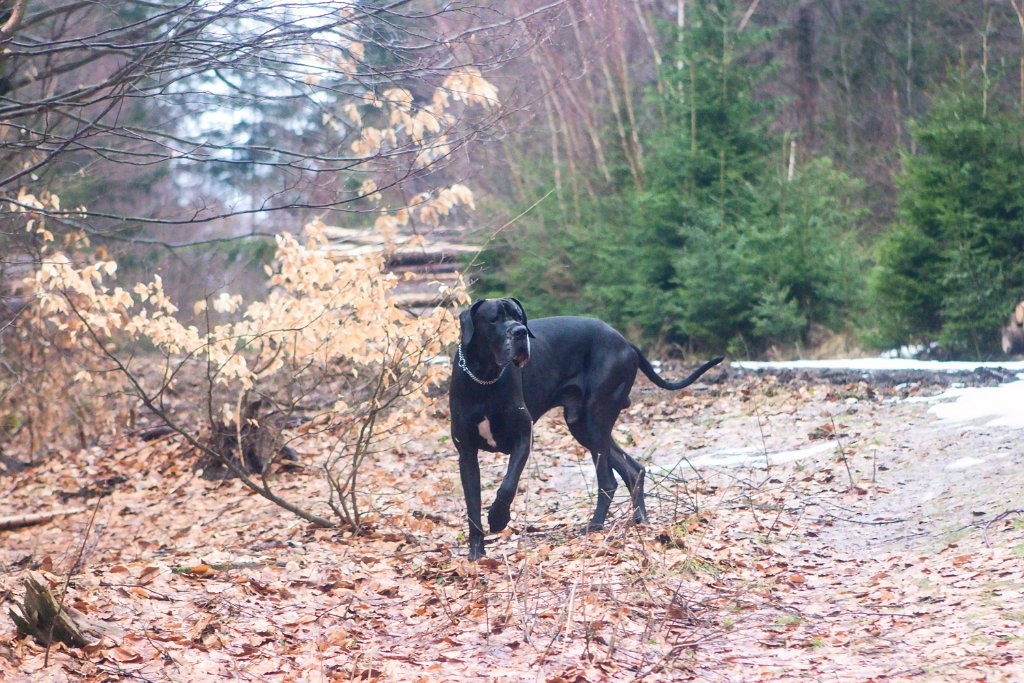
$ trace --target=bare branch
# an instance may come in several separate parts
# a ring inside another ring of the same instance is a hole
[[[15,0],[11,13],[6,22],[0,28],[0,42],[5,41],[10,38],[19,27],[25,12],[27,0]]]

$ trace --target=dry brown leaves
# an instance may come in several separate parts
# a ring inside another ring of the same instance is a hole
[[[888,453],[910,420],[924,420],[922,407],[886,403],[884,396],[830,396],[827,390],[746,384],[673,397],[642,393],[616,434],[640,456],[658,448],[647,489],[654,523],[642,529],[625,524],[625,505],[617,507],[619,522],[603,533],[580,536],[574,530],[586,520],[594,484],[589,456],[574,445],[558,421],[544,421],[510,528],[488,545],[488,557],[475,565],[464,561],[462,493],[442,421],[420,423],[422,438],[377,459],[364,484],[374,503],[367,536],[314,528],[283,513],[234,482],[208,482],[194,476],[186,449],[171,438],[147,445],[124,438],[100,448],[66,453],[41,467],[1,480],[0,515],[40,511],[69,502],[98,510],[88,532],[88,513],[2,534],[0,593],[7,601],[21,595],[20,576],[29,569],[41,570],[58,589],[71,571],[67,603],[91,617],[120,627],[125,636],[81,651],[54,645],[44,668],[45,648],[16,634],[10,624],[0,635],[0,677],[4,680],[273,680],[404,681],[469,680],[578,682],[612,680],[1021,680],[1024,676],[1020,630],[1024,615],[1024,532],[1018,515],[914,544],[878,535],[895,524],[896,483],[868,455],[873,450]],[[811,445],[806,434],[835,416],[850,471],[833,450],[781,464],[689,469],[680,456],[733,448],[789,449]],[[308,469],[279,474],[277,488],[316,507],[327,495],[308,451]],[[484,456],[484,482],[498,483],[504,457]],[[83,546],[81,566],[71,567]]]

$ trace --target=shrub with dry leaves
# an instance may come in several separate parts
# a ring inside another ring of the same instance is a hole
[[[329,258],[322,223],[315,221],[306,226],[304,242],[288,234],[278,235],[274,269],[268,269],[270,290],[267,298],[244,305],[241,297],[223,293],[193,303],[194,324],[183,323],[159,276],[128,289],[116,285],[117,262],[100,260],[80,267],[62,253],[51,255],[26,281],[35,297],[35,320],[62,336],[83,362],[74,379],[80,384],[107,380],[113,374],[125,380],[131,397],[203,453],[219,461],[254,490],[315,523],[332,526],[335,522],[276,496],[266,475],[278,458],[314,435],[318,444],[329,444],[321,462],[327,476],[327,503],[340,520],[357,529],[361,526],[359,470],[374,452],[406,434],[411,420],[430,410],[446,372],[439,360],[458,330],[450,306],[440,306],[418,317],[398,307],[391,295],[397,278],[385,270],[385,254],[373,254],[339,262]],[[445,288],[446,301],[452,305],[466,302],[465,289]]]

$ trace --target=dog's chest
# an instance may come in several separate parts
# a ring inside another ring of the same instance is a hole
[[[510,452],[521,435],[530,433],[532,424],[524,407],[515,413],[505,412],[475,416],[466,422],[464,427],[459,436],[475,447],[487,451]]]
[[[485,416],[477,426],[477,430],[479,435],[487,445],[493,448],[497,448],[498,445],[493,434],[490,419]]]
[[[480,417],[475,426],[470,428],[470,436],[475,442],[476,447],[486,451],[509,452],[512,445],[510,426],[505,415],[485,415]]]

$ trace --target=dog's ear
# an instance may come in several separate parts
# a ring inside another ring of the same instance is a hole
[[[527,328],[528,337],[532,338],[536,338],[530,329],[528,325],[528,320],[527,315],[523,306],[519,300],[513,297],[509,297],[510,300],[515,303],[519,310],[522,317],[523,326]]]
[[[474,328],[473,317],[477,309],[485,300],[481,300],[476,302],[469,308],[464,311],[460,314],[461,336],[461,345],[468,346],[474,334]]]

